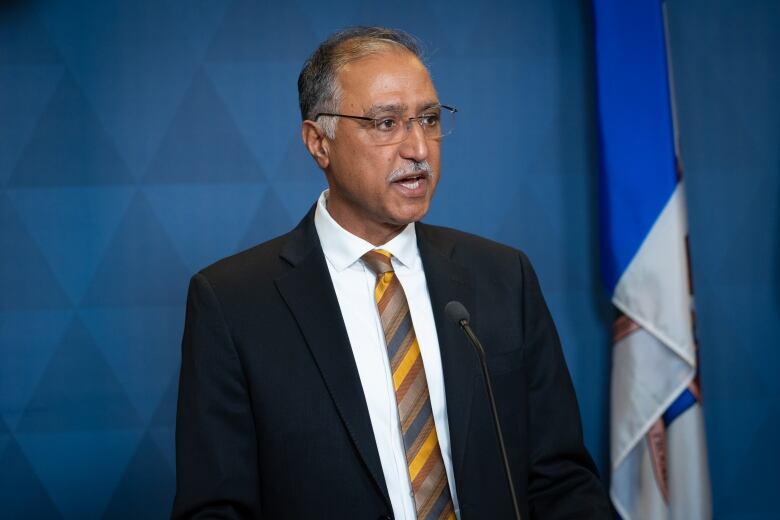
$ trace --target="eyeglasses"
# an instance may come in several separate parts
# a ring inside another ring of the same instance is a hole
[[[456,108],[443,105],[437,105],[427,109],[421,114],[415,117],[405,118],[399,115],[385,115],[374,118],[367,117],[332,113],[319,113],[315,116],[315,120],[323,116],[348,118],[364,122],[364,127],[374,144],[381,145],[397,144],[404,141],[408,136],[411,130],[413,122],[417,122],[420,126],[426,139],[439,140],[452,133],[454,129]]]

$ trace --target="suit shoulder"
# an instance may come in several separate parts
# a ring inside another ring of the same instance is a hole
[[[251,279],[265,279],[270,280],[276,277],[284,271],[286,264],[280,257],[282,249],[288,241],[294,230],[283,235],[221,259],[200,270],[196,276],[204,276],[212,285],[221,286],[228,286],[245,283]]]
[[[519,257],[520,262],[524,263],[528,262],[526,254],[522,251],[514,247],[474,234],[447,227],[425,224],[421,224],[421,231],[427,239],[438,246],[443,250],[452,249],[456,256],[467,255],[475,260],[488,262],[488,264],[508,262],[517,262]]]
[[[478,273],[479,279],[485,282],[501,285],[514,286],[524,286],[529,276],[535,279],[536,275],[526,254],[519,249],[473,234],[450,228],[438,226],[423,225],[420,230],[421,236],[424,240],[453,261],[474,273]]]

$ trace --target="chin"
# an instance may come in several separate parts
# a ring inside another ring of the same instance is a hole
[[[418,210],[405,213],[402,217],[397,220],[400,225],[405,225],[422,220],[428,211],[428,205],[423,209]]]

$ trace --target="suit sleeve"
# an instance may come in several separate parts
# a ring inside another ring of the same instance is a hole
[[[577,401],[556,330],[542,295],[537,278],[527,258],[521,254],[521,265],[523,270],[522,317],[528,374],[528,401],[530,461],[528,496],[531,518],[553,519],[574,518],[604,519],[611,518],[610,506],[595,466],[584,445]]]
[[[183,339],[176,428],[176,493],[172,515],[173,519],[225,518],[223,519],[261,518],[256,436],[247,386],[240,360],[214,290],[204,275],[196,274],[190,282]]]

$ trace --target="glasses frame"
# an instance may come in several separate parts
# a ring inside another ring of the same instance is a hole
[[[333,117],[340,117],[358,120],[373,122],[375,129],[385,118],[382,117],[378,118],[373,118],[365,116],[360,116],[332,113],[317,113],[314,118],[315,122],[320,117],[324,116]],[[406,132],[403,139],[397,142],[403,142],[408,136],[411,127],[411,123],[415,121],[424,129],[422,121],[423,118],[428,117],[425,115],[421,115],[419,116],[407,118],[405,128]],[[437,108],[446,110],[453,115],[458,112],[457,108],[445,105],[437,105],[428,108]],[[450,134],[444,134],[435,139],[440,139]],[[396,144],[396,142],[387,144]]]

